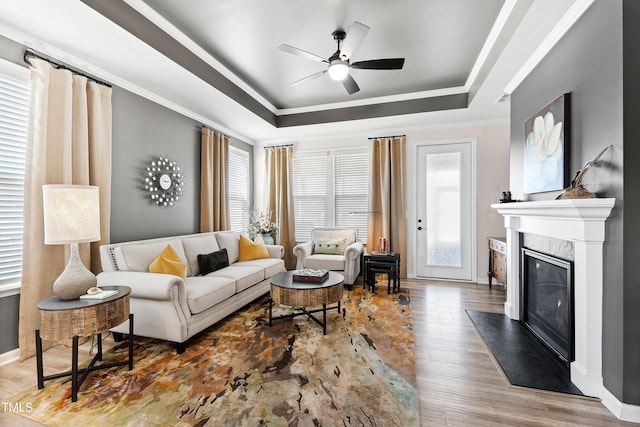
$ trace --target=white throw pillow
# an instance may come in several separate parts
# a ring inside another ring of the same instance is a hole
[[[174,239],[144,244],[143,243],[134,245],[122,245],[122,251],[127,265],[131,271],[148,272],[149,264],[170,244],[174,250],[187,266],[187,261],[182,244],[181,240],[177,238]]]
[[[240,233],[236,232],[228,232],[217,232],[216,235],[217,241],[220,249],[226,248],[230,265],[238,261],[239,255]]]
[[[219,250],[220,248],[214,234],[212,233],[206,233],[201,236],[191,237],[182,239],[182,243],[184,247],[184,251],[187,258],[189,270],[189,276],[197,276],[200,274],[200,270],[198,262],[198,255],[203,254],[208,254]]]

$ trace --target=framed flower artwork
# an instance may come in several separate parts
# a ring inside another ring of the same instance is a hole
[[[565,93],[539,111],[525,122],[524,126],[525,136],[524,159],[524,193],[529,194],[560,190],[566,188],[569,184],[569,145],[570,93]]]

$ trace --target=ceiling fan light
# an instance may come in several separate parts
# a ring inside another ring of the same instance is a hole
[[[340,81],[344,80],[347,76],[349,71],[348,62],[339,60],[335,60],[331,62],[328,71],[331,79],[336,81]]]

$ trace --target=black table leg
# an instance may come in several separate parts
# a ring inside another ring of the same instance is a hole
[[[72,339],[72,402],[77,402],[78,386],[78,353],[79,337],[75,334]]]
[[[272,326],[272,311],[273,301],[271,297],[269,299],[269,326]]]
[[[35,329],[36,349],[37,374],[38,389],[44,388],[43,362],[42,342],[39,329]]]
[[[326,327],[327,323],[326,316],[326,304],[323,304],[323,335],[326,335]]]
[[[129,341],[128,345],[129,349],[128,348],[129,355],[128,359],[129,363],[128,366],[130,372],[133,368],[134,366],[133,349],[133,335],[134,337],[133,330],[134,330],[133,325],[134,317],[133,313],[130,313],[129,318]]]
[[[100,361],[102,361],[102,334],[100,333],[97,334],[98,346],[97,344],[98,349],[97,354],[99,362]]]

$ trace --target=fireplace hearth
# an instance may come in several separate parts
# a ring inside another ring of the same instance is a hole
[[[522,267],[521,316],[522,323],[567,365],[573,360],[573,343],[574,339],[573,316],[573,285],[572,262],[526,248],[522,248],[521,252],[522,256],[521,267]]]

